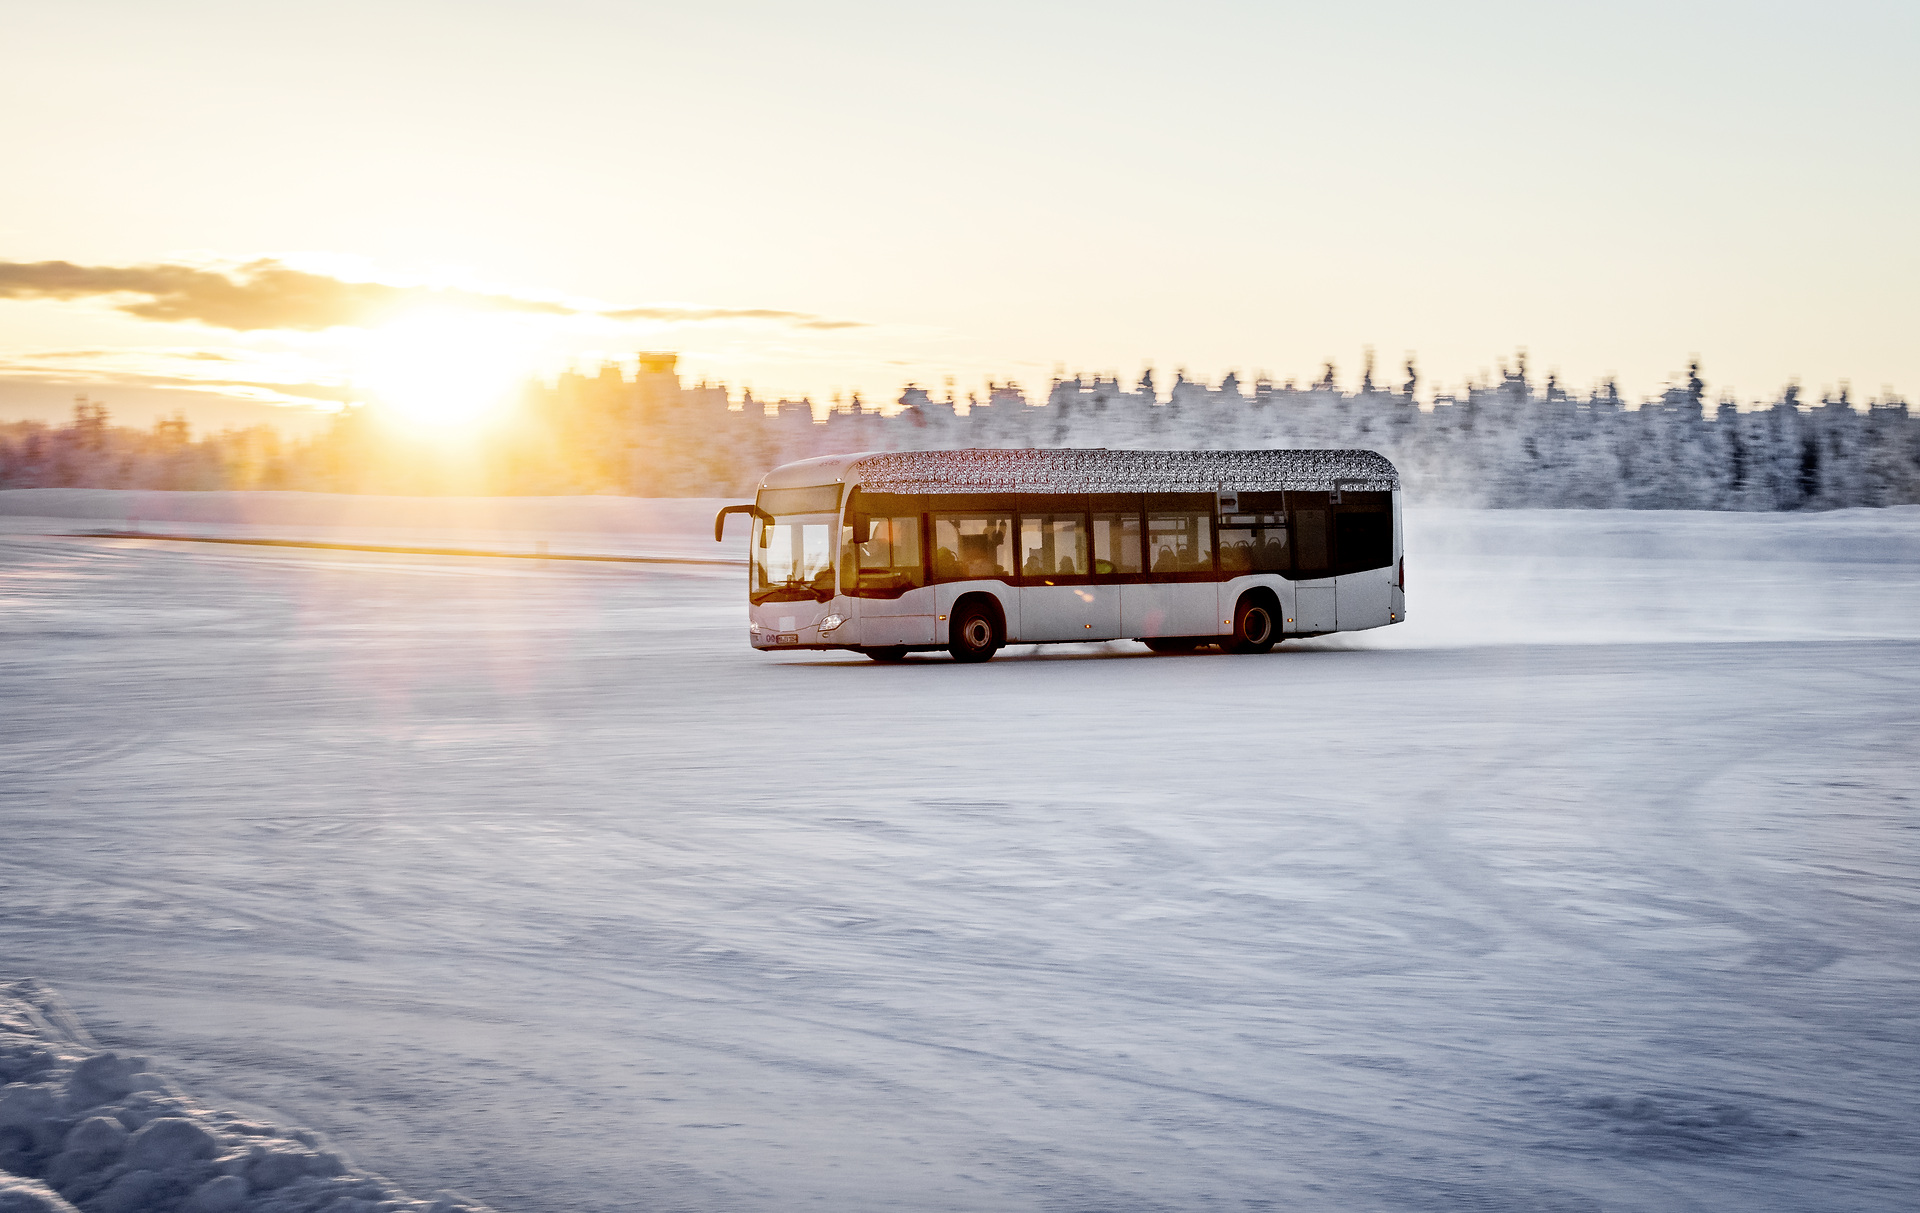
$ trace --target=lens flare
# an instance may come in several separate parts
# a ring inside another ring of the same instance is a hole
[[[424,429],[473,428],[500,414],[530,370],[531,336],[516,318],[450,312],[410,314],[369,332],[356,358],[356,382],[387,415],[405,425]]]

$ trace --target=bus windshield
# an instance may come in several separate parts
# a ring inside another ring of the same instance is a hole
[[[751,544],[753,571],[750,598],[754,603],[808,600],[826,601],[834,595],[834,545],[829,541],[838,524],[837,514],[776,514],[771,523],[756,519]]]

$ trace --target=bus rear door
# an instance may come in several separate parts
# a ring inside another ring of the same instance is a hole
[[[1120,628],[1120,586],[1093,583],[1093,544],[1088,514],[1077,512],[1022,514],[1017,554],[1022,580],[1020,595],[1020,640],[1046,642],[1115,638]]]

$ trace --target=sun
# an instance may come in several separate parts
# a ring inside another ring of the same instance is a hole
[[[355,381],[391,418],[413,427],[432,429],[467,429],[484,424],[502,410],[529,372],[530,335],[516,318],[450,311],[413,313],[368,331],[355,357]]]

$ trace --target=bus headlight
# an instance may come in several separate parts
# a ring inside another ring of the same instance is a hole
[[[819,621],[818,631],[823,634],[833,631],[842,625],[845,621],[842,617],[836,614],[829,614]]]

